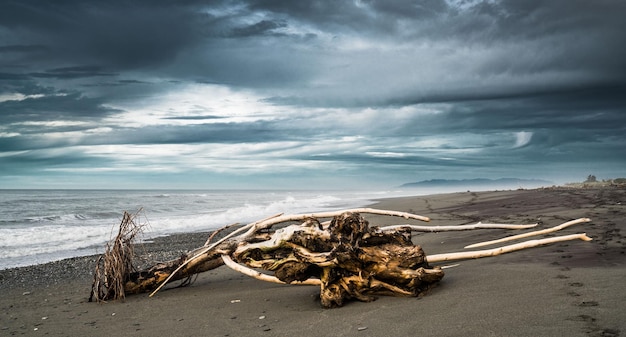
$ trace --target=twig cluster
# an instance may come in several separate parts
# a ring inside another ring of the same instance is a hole
[[[130,274],[136,270],[133,264],[133,259],[135,255],[134,249],[135,247],[134,243],[137,235],[142,231],[144,224],[137,223],[136,219],[141,211],[141,210],[134,214],[124,212],[116,237],[106,244],[105,253],[99,257],[96,263],[93,282],[89,301],[101,301],[122,299],[125,297],[124,284]]]

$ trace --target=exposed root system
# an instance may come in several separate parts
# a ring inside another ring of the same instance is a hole
[[[107,247],[105,254],[98,260],[90,300],[102,301],[124,298],[126,294],[149,292],[153,295],[169,282],[179,280],[186,284],[194,275],[223,265],[260,280],[277,283],[316,285],[320,287],[320,304],[326,308],[342,306],[347,300],[371,301],[378,295],[419,296],[442,279],[444,275],[442,268],[429,265],[437,262],[485,257],[566,240],[591,240],[584,233],[522,242],[507,246],[480,251],[442,254],[427,256],[419,245],[415,245],[411,240],[411,231],[425,232],[481,229],[485,228],[526,229],[537,225],[483,224],[456,226],[426,226],[402,225],[383,227],[370,226],[362,214],[376,214],[428,221],[428,217],[395,211],[362,208],[335,212],[289,215],[279,214],[238,228],[213,243],[214,235],[205,244],[175,260],[157,264],[144,270],[134,270],[132,263],[132,241],[142,228],[133,221],[134,217],[125,212],[118,235]],[[493,242],[502,242],[555,231],[590,219],[578,219],[546,231],[539,231]],[[273,227],[280,224],[280,228],[274,230]],[[322,222],[325,217],[331,221]]]

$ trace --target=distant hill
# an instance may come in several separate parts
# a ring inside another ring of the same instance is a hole
[[[466,188],[529,188],[554,185],[549,181],[537,179],[529,179],[507,178],[493,179],[478,178],[474,179],[451,180],[447,179],[435,179],[420,181],[418,182],[406,183],[400,186],[402,188],[431,188],[435,187]]]

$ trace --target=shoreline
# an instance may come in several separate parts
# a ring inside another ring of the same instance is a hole
[[[593,222],[564,229],[562,234],[585,232],[595,240],[588,242],[573,241],[482,259],[461,261],[458,267],[448,269],[441,283],[423,298],[382,297],[373,303],[351,302],[339,309],[322,310],[316,300],[319,289],[312,287],[267,284],[233,272],[223,267],[199,275],[195,283],[185,288],[171,288],[152,298],[142,295],[131,295],[124,301],[101,304],[87,302],[97,255],[74,258],[38,265],[0,270],[0,331],[10,335],[44,333],[50,335],[106,335],[117,334],[150,335],[167,332],[183,335],[208,335],[223,336],[256,335],[278,336],[296,334],[302,335],[373,336],[384,334],[493,335],[543,336],[556,335],[587,336],[617,336],[626,332],[621,316],[626,302],[626,240],[623,236],[626,231],[626,190],[617,188],[586,188],[560,187],[528,190],[469,192],[383,199],[368,207],[406,211],[431,217],[430,225],[457,225],[479,221],[517,224],[540,222],[538,229],[551,227],[575,218],[590,217]],[[512,235],[502,230],[478,230],[459,232],[419,233],[413,236],[414,243],[421,245],[427,254],[461,251],[466,244]],[[209,233],[182,233],[153,239],[143,245],[144,255],[160,261],[176,258],[182,253],[203,245]],[[405,219],[367,215],[371,225],[403,224]]]

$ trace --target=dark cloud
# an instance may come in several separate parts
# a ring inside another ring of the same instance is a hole
[[[0,109],[2,113],[0,116],[0,124],[4,125],[27,121],[74,121],[84,119],[96,121],[106,116],[119,112],[119,110],[111,108],[105,107],[105,100],[101,98],[96,98],[86,97],[76,92],[74,93],[57,93],[53,95],[47,95],[42,97],[28,98],[21,100],[11,100],[0,102]]]
[[[26,74],[6,73],[0,73],[0,80],[5,81],[6,81],[27,80],[30,76]]]
[[[46,51],[49,49],[45,46],[41,45],[9,45],[7,46],[0,46],[0,53],[26,53],[41,52]]]
[[[106,3],[74,1],[57,2],[9,1],[0,5],[0,18],[2,25],[15,33],[15,40],[26,39],[36,45],[44,46],[49,51],[36,60],[44,64],[103,64],[114,70],[133,68],[152,67],[172,59],[183,47],[198,37],[195,27],[197,16],[191,9],[183,5],[171,5],[146,3],[110,2]]]
[[[154,156],[169,145],[188,145],[201,153],[200,144],[219,152],[219,145],[232,149],[217,166],[230,164],[229,157],[248,158],[250,168],[261,162],[298,164],[287,175],[297,178],[299,166],[330,164],[352,176],[379,174],[400,178],[414,175],[417,168],[425,174],[451,174],[462,175],[463,168],[484,167],[481,171],[496,175],[508,170],[527,175],[530,167],[576,167],[577,173],[600,167],[608,174],[622,171],[626,129],[626,76],[626,2],[607,0],[594,1],[436,0],[283,1],[250,0],[214,1],[23,1],[8,0],[0,2],[0,162],[6,175],[22,166],[62,169],[104,167],[111,157],[105,146],[154,147]],[[164,166],[197,158],[165,158]],[[213,158],[212,151],[198,156]]]
[[[263,20],[256,23],[244,27],[236,28],[233,30],[230,36],[233,37],[248,37],[267,34],[278,28],[287,27],[286,23],[282,22],[278,22],[269,20]]]
[[[288,130],[282,130],[276,125],[256,122],[258,123],[218,123],[177,126],[168,125],[137,128],[103,124],[77,124],[50,126],[46,128],[47,133],[63,133],[74,134],[76,137],[48,138],[39,132],[45,127],[29,125],[14,127],[14,131],[19,131],[22,135],[0,139],[0,151],[16,151],[33,150],[47,148],[60,148],[70,146],[88,146],[114,144],[132,144],[136,145],[209,143],[226,144],[262,142],[281,141],[294,139],[294,134]],[[115,128],[105,133],[90,132],[97,127],[113,127]],[[180,120],[195,120],[195,118],[187,118],[181,117]],[[50,116],[51,121],[63,121]],[[209,119],[205,115],[203,119]],[[216,119],[220,117],[209,117]]]
[[[93,167],[94,164],[100,162],[101,164],[103,160],[98,160],[88,156],[78,153],[66,153],[61,156],[51,153],[46,153],[40,151],[36,152],[22,153],[3,159],[3,164],[0,168],[0,174],[7,175],[13,175],[17,173],[24,174],[45,174],[42,170],[43,167],[47,170],[66,167]]]
[[[380,60],[371,59],[371,53],[350,53],[343,55],[356,73],[350,76],[366,76],[367,67],[389,68],[386,81],[396,81],[402,87],[423,85],[414,89],[427,95],[437,94],[435,89],[426,87],[439,79],[420,76],[414,79],[398,78],[394,73],[406,67],[461,67],[437,69],[433,75],[443,77],[444,71],[467,72],[482,82],[487,78],[501,76],[511,80],[511,90],[517,90],[513,77],[554,72],[577,72],[582,65],[588,71],[579,81],[594,80],[615,75],[615,70],[624,68],[624,24],[619,15],[622,4],[608,1],[599,3],[577,2],[478,2],[461,10],[444,1],[364,1],[358,2],[288,1],[219,2],[206,5],[189,1],[173,4],[160,2],[108,3],[89,4],[84,2],[34,5],[8,2],[5,9],[13,14],[6,22],[6,27],[19,27],[29,32],[26,37],[30,40],[45,40],[47,44],[33,44],[51,50],[38,63],[48,67],[29,72],[38,76],[54,76],[48,69],[66,67],[83,67],[98,63],[102,75],[110,75],[122,69],[136,69],[147,75],[157,70],[173,78],[201,80],[259,88],[276,87],[283,83],[300,86],[309,93],[299,102],[340,106],[385,104],[385,98],[371,94],[378,89],[375,84],[354,83],[354,90],[348,92],[339,82],[326,89],[315,84],[320,76],[331,75],[339,54],[331,42],[322,42],[320,34],[338,38],[339,47],[353,38],[365,40],[373,38],[372,43],[426,46],[434,45],[425,58],[458,58],[457,64],[439,64],[433,60],[421,60],[419,54],[414,54],[415,62],[395,65],[395,50],[380,49]],[[463,49],[470,51],[485,49],[484,55],[477,54],[463,62]],[[454,79],[442,82],[451,90],[466,90]],[[434,42],[449,41],[450,46],[439,55]],[[358,95],[368,90],[365,101]],[[516,45],[525,46],[521,55]],[[262,19],[253,19],[255,14],[262,14]],[[469,63],[473,69],[463,69]]]
[[[286,1],[254,0],[249,2],[248,6],[250,11],[258,11],[272,13],[302,21],[318,26],[325,26],[337,29],[337,26],[346,27],[356,24],[360,26],[367,17],[353,2],[343,1],[338,2],[318,1],[296,1],[298,2]]]
[[[118,75],[114,73],[104,72],[101,67],[97,66],[74,66],[72,67],[67,67],[57,68],[51,69],[41,73],[30,73],[29,75],[33,77],[47,78],[68,79],[80,78],[85,77],[108,76],[114,76]]]

